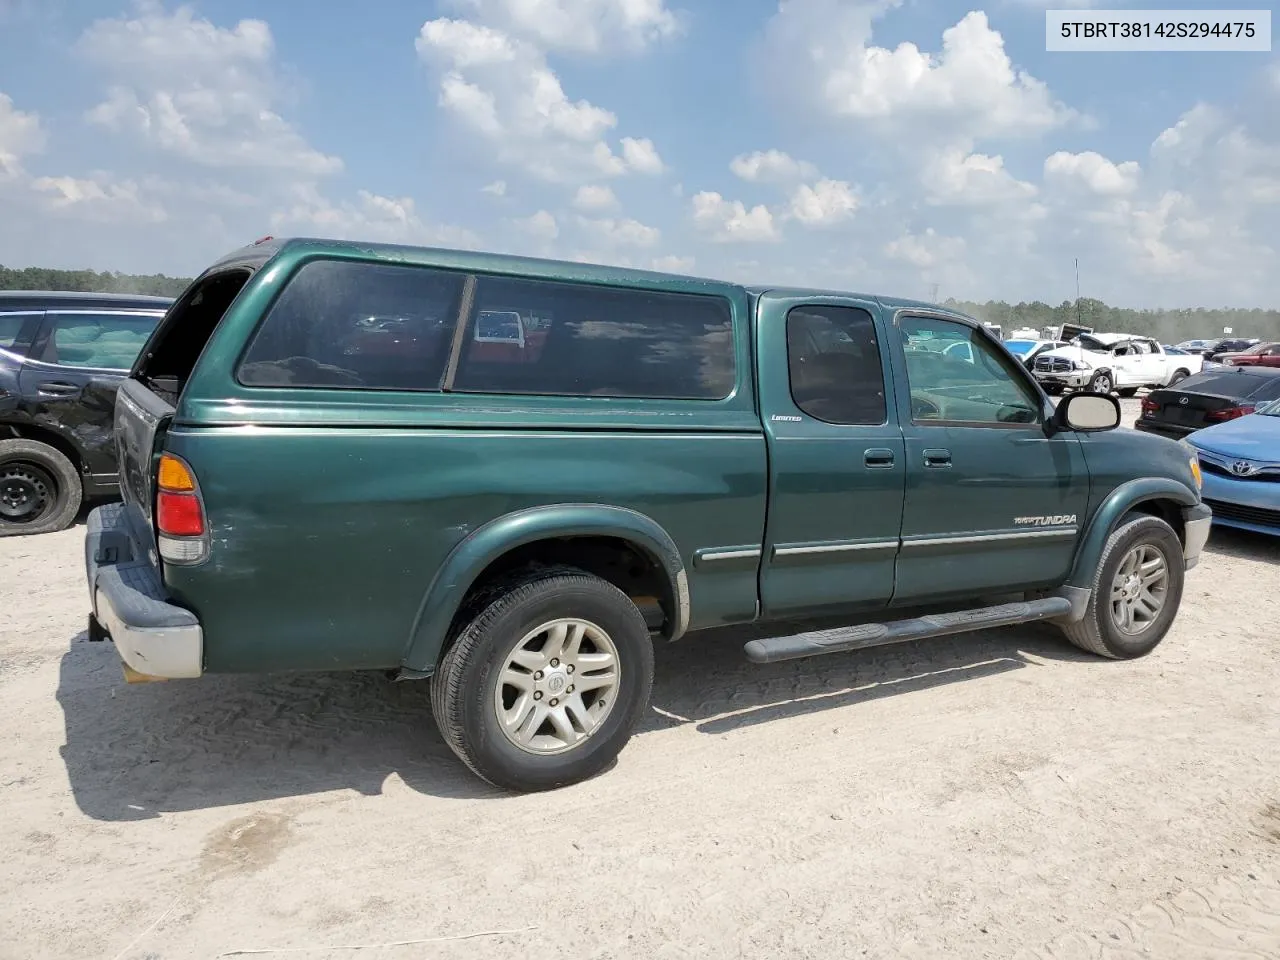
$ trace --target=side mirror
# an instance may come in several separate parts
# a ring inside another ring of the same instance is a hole
[[[1110,430],[1119,426],[1122,418],[1121,406],[1118,400],[1111,396],[1097,393],[1074,393],[1066,396],[1059,402],[1052,422],[1057,429],[1079,432],[1100,432]]]

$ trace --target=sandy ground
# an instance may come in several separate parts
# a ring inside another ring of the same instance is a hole
[[[549,795],[506,797],[475,781],[444,747],[430,720],[425,684],[389,684],[379,676],[255,677],[126,686],[113,647],[85,640],[80,527],[58,535],[0,541],[0,958],[219,958],[247,951],[297,958],[892,958],[1278,958],[1280,945],[1280,541],[1215,531],[1204,563],[1190,575],[1181,617],[1158,652],[1138,662],[1108,663],[1076,652],[1047,627],[1018,628],[768,667],[749,666],[741,654],[742,633],[704,637],[660,651],[653,711],[614,769],[596,780]]]

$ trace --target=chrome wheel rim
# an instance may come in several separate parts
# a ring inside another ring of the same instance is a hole
[[[1125,634],[1136,636],[1148,630],[1160,615],[1167,600],[1170,579],[1168,561],[1162,550],[1151,544],[1141,544],[1132,548],[1125,556],[1113,580],[1110,598],[1112,620],[1116,627]]]
[[[500,729],[510,742],[523,751],[537,755],[552,755],[575,749],[599,730],[615,706],[620,678],[620,663],[616,647],[607,633],[595,624],[575,617],[552,620],[528,632],[513,648],[500,671],[494,693],[494,707]]]
[[[1111,380],[1106,375],[1098,378],[1095,385],[1098,393],[1110,393],[1112,386]]]

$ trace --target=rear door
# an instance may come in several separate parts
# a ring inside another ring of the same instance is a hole
[[[775,618],[817,615],[847,609],[884,607],[892,597],[905,484],[904,444],[894,397],[886,387],[888,352],[878,303],[851,298],[800,298],[765,293],[758,301],[757,350],[762,418],[769,444],[770,496],[760,589],[764,615]]]
[[[1049,434],[1044,425],[1053,410],[1022,368],[974,325],[942,315],[900,312],[894,322],[903,351],[896,360],[903,372],[895,377],[898,405],[903,412],[907,476],[900,551],[894,605],[1015,591],[1061,583],[1069,571],[1089,494],[1089,475],[1077,437],[1067,432]],[[948,344],[967,340],[975,361],[965,362],[945,353]]]
[[[54,309],[46,310],[43,327],[37,335],[20,377],[23,402],[32,421],[60,433],[72,442],[80,456],[90,494],[108,492],[115,487],[117,469],[111,431],[116,389],[164,312],[160,310],[122,310],[104,308],[80,310]]]

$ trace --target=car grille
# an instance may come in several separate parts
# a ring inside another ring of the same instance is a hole
[[[1280,483],[1280,468],[1264,468],[1260,471],[1246,476],[1240,476],[1234,473],[1227,467],[1202,457],[1201,458],[1201,465],[1205,472],[1235,480],[1244,480],[1252,482],[1271,482]]]
[[[1265,526],[1272,526],[1280,528],[1280,510],[1276,510],[1233,504],[1205,498],[1204,503],[1212,509],[1215,516],[1225,519]]]
[[[1069,372],[1072,368],[1071,361],[1063,358],[1052,358],[1040,357],[1035,360],[1034,366],[1035,372],[1056,373],[1062,373]]]

